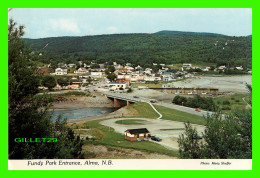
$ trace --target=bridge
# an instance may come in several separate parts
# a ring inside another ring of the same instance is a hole
[[[114,102],[114,107],[117,107],[128,106],[132,103],[135,103],[140,101],[127,97],[123,97],[115,95],[107,94],[106,93],[107,98],[112,99]]]
[[[130,105],[132,103],[140,102],[144,102],[150,104],[153,109],[160,115],[160,113],[154,108],[153,104],[150,103],[151,99],[143,97],[134,98],[133,96],[126,94],[114,93],[106,92],[108,93],[104,93],[108,98],[114,101],[114,107],[121,107]],[[200,112],[194,110],[196,109],[184,106],[177,105],[170,103],[160,102],[156,102],[155,105],[163,106],[168,108],[177,110],[188,113],[201,116],[207,116],[207,114],[213,114],[213,112],[208,111],[200,110]]]

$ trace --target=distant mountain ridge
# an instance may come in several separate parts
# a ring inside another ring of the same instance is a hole
[[[99,63],[115,61],[122,64],[129,62],[134,64],[150,66],[153,63],[163,63],[167,64],[182,63],[216,63],[222,65],[227,65],[231,66],[238,65],[251,65],[252,55],[252,39],[249,37],[236,37],[210,33],[171,31],[164,30],[154,33],[114,34],[106,35],[66,37],[56,37],[36,39],[23,39],[28,46],[31,46],[33,51],[44,54],[39,58],[42,60],[93,60]]]
[[[182,34],[183,35],[199,35],[214,36],[228,36],[226,35],[216,33],[202,32],[197,32],[181,31],[177,31],[165,30],[161,30],[163,31],[159,31],[154,34],[171,34],[178,35]]]

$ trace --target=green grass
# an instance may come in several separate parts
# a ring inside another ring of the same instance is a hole
[[[185,122],[189,122],[193,124],[205,125],[206,124],[206,120],[203,117],[196,115],[191,114],[173,109],[168,108],[166,107],[155,105],[154,105],[157,110],[163,115],[162,119],[176,121]],[[159,117],[159,116],[152,108],[149,104],[145,103],[134,103],[126,108],[130,110],[130,114],[125,116],[125,117],[132,118],[146,118],[155,119]]]
[[[114,123],[126,125],[144,125],[142,122],[145,120],[137,119],[125,119],[123,120],[119,120]]]
[[[205,125],[206,123],[206,119],[200,116],[191,114],[184,112],[176,110],[161,106],[155,105],[154,105],[157,110],[163,115],[162,119],[175,121],[184,122],[189,122],[193,124]]]
[[[242,109],[246,108],[247,104],[246,102],[249,102],[250,95],[248,94],[236,94],[228,96],[217,97],[213,99],[216,105],[220,107],[220,109],[223,108],[228,107],[231,109],[229,110],[222,109],[222,112],[227,113],[232,112],[230,111],[238,109]],[[231,103],[227,105],[223,104],[224,100],[225,101],[229,101]],[[245,101],[243,99],[244,97]]]
[[[127,109],[130,110],[131,113],[125,116],[125,117],[132,118],[146,118],[155,119],[159,117],[159,115],[154,111],[150,105],[146,103],[138,102],[139,103],[132,104],[129,106],[127,106]]]
[[[94,128],[100,132],[102,132],[102,138],[91,141],[86,140],[85,143],[87,144],[89,143],[98,145],[99,144],[104,145],[115,146],[124,148],[128,148],[146,151],[146,152],[164,154],[171,156],[178,157],[178,151],[176,150],[169,150],[166,148],[156,143],[155,143],[148,141],[139,141],[141,142],[135,141],[129,141],[124,139],[124,135],[119,133],[116,133],[113,128],[106,127],[98,123],[102,121],[105,119],[101,120],[88,121],[87,124],[89,128]]]

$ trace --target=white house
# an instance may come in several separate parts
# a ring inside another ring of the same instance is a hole
[[[67,66],[71,68],[76,68],[76,64],[68,64]]]
[[[183,68],[192,68],[192,64],[188,63],[184,63],[183,66]]]
[[[224,64],[223,66],[219,66],[218,69],[219,70],[225,70],[226,68],[226,66]]]
[[[63,68],[56,68],[55,71],[55,75],[67,75],[67,69]]]
[[[237,67],[234,67],[238,70],[243,70],[243,67],[241,66]]]
[[[102,78],[102,72],[91,72],[91,77],[96,78]]]
[[[75,74],[83,74],[88,72],[89,71],[85,68],[81,67],[79,69],[74,71]]]
[[[126,89],[127,85],[127,83],[125,82],[121,82],[115,83],[117,82],[112,82],[107,84],[110,89],[115,90],[120,90],[122,87],[122,89]]]

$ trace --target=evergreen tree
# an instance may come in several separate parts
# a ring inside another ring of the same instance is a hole
[[[8,123],[9,145],[9,159],[29,159],[52,158],[78,158],[81,153],[82,142],[79,137],[75,138],[72,130],[67,127],[66,120],[60,118],[54,123],[51,119],[51,115],[48,111],[48,104],[44,98],[35,96],[38,92],[38,87],[40,84],[40,76],[37,76],[34,72],[34,66],[31,65],[30,60],[30,51],[26,49],[21,39],[24,33],[23,26],[16,27],[16,23],[12,20],[10,20],[8,28],[8,86],[9,90],[8,95]],[[15,138],[33,138],[31,139],[40,138],[57,138],[58,142],[48,143],[50,142],[15,142]]]
[[[193,158],[202,159],[252,159],[252,109],[251,109],[236,110],[231,114],[223,116],[219,111],[215,113],[206,117],[207,121],[206,128],[202,136],[202,140],[195,138],[200,138],[200,136],[197,132],[196,129],[192,128],[190,124],[185,124],[185,133],[180,136],[178,140],[180,157],[189,159]],[[252,86],[247,86],[251,94],[252,90]]]

